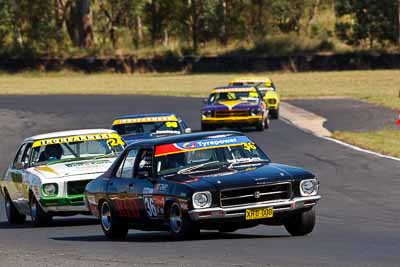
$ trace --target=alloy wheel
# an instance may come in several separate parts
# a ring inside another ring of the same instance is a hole
[[[112,224],[111,219],[111,211],[108,203],[106,202],[104,202],[101,209],[101,222],[105,230],[110,230]]]

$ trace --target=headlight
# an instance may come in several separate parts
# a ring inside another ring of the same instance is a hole
[[[212,197],[211,192],[207,191],[205,192],[200,192],[194,193],[192,198],[193,202],[193,206],[195,209],[202,208],[209,208],[211,205],[212,201]]]
[[[204,110],[206,111],[202,111],[202,116],[205,117],[212,117],[212,111],[210,110]]]
[[[53,196],[57,195],[58,188],[57,184],[46,184],[42,186],[43,190],[43,191],[45,195],[49,196]]]
[[[315,179],[311,179],[313,180],[304,180],[300,182],[300,191],[302,196],[308,196],[317,195],[319,185],[317,180]]]
[[[268,99],[268,104],[276,104],[277,102],[277,100],[275,99]]]

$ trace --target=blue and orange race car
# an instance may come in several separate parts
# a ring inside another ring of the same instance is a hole
[[[115,119],[112,125],[112,129],[119,133],[122,137],[126,143],[131,143],[135,141],[152,138],[171,135],[175,135],[185,133],[190,133],[191,129],[187,125],[180,117],[174,114],[170,113],[158,113],[156,114],[142,114],[122,116]]]
[[[208,99],[204,100],[205,104],[202,108],[201,113],[201,126],[203,131],[214,130],[217,128],[225,126],[234,127],[253,126],[259,131],[269,128],[269,111],[267,105],[263,100],[263,96],[257,88],[253,86],[225,86],[213,89]]]

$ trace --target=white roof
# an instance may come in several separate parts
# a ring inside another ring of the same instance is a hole
[[[115,131],[114,130],[106,129],[83,129],[79,130],[74,130],[64,131],[54,132],[33,136],[25,139],[24,142],[39,140],[51,138],[64,137],[68,136],[81,135],[93,134],[110,133],[115,133]]]

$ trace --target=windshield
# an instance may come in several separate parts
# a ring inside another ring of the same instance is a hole
[[[90,135],[56,138],[38,141],[34,143],[32,152],[30,165],[33,166],[53,164],[63,162],[75,161],[85,159],[91,159],[107,157],[116,157],[123,149],[125,144],[119,135],[115,134],[100,134],[98,135]]]
[[[112,130],[116,130],[120,135],[126,135],[147,134],[151,134],[155,135],[160,134],[181,134],[182,132],[177,121],[161,121],[159,122],[132,123],[115,125],[114,125]]]
[[[211,104],[221,101],[239,100],[242,101],[257,101],[259,100],[259,96],[257,92],[255,91],[245,91],[241,92],[230,92],[212,93],[209,98],[208,102]]]
[[[184,143],[179,143],[157,146],[156,149],[156,166],[158,175],[166,175],[176,173],[192,173],[208,171],[216,168],[217,169],[223,165],[227,165],[256,163],[269,162],[269,158],[246,136],[233,136],[215,139],[207,139]]]

